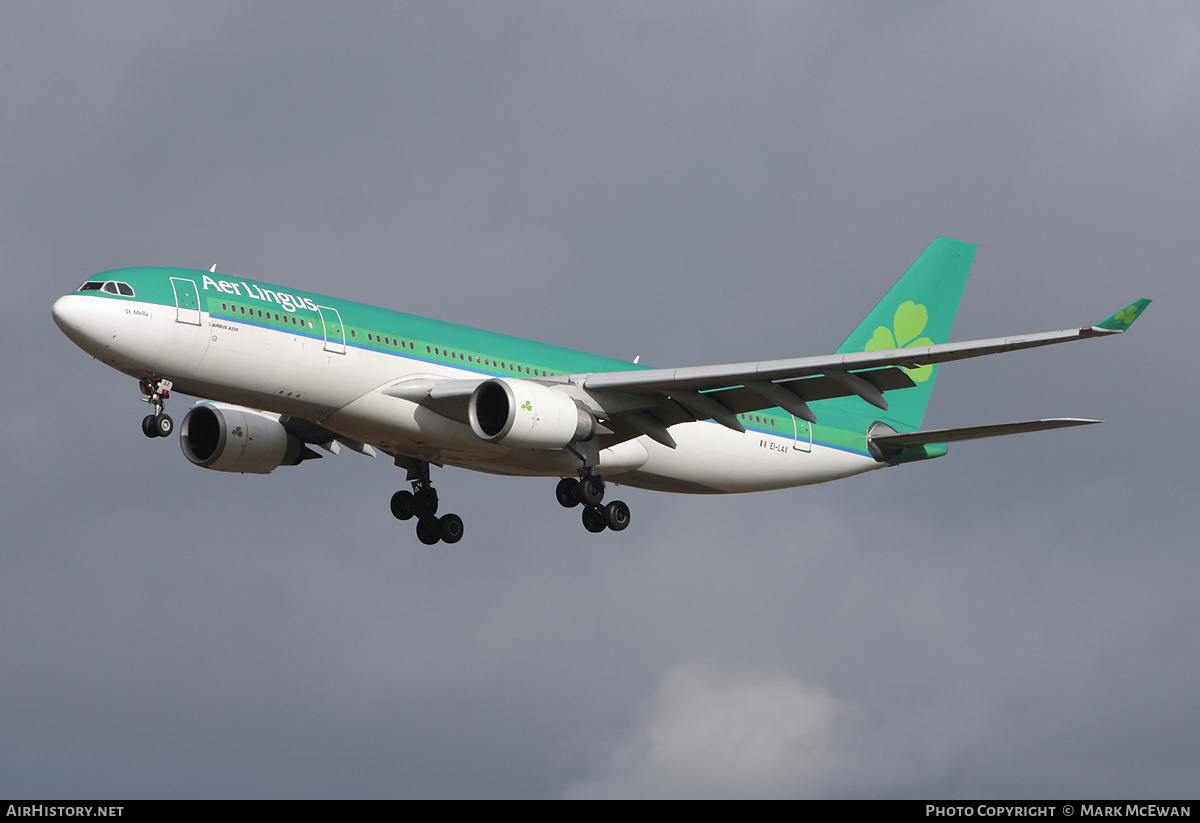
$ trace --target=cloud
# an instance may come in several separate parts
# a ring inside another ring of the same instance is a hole
[[[571,783],[563,793],[566,798],[789,797],[819,795],[840,758],[835,746],[835,730],[846,706],[819,689],[783,674],[732,672],[701,661],[672,666],[665,671],[652,698],[641,708],[637,720],[596,766],[593,776]]]

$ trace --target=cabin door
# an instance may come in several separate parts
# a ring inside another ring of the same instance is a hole
[[[170,277],[174,291],[177,310],[177,322],[192,325],[201,325],[198,291],[195,281],[186,278]]]
[[[346,354],[345,337],[342,322],[339,314],[336,309],[324,306],[318,306],[318,310],[323,323],[325,337],[324,350],[329,352],[342,354]]]
[[[794,450],[805,452],[811,452],[812,446],[812,431],[811,424],[806,420],[793,416],[792,417],[795,429],[795,437],[793,446]]]

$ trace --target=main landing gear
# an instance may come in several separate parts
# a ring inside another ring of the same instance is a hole
[[[436,514],[438,507],[438,496],[429,479],[429,464],[422,461],[419,465],[418,477],[411,482],[413,491],[399,490],[391,498],[391,513],[399,520],[417,519],[416,533],[419,540],[425,545],[434,545],[440,541],[450,544],[457,543],[463,536],[464,528],[462,518],[455,514],[446,514],[438,518]]]
[[[608,529],[615,531],[623,531],[630,523],[630,508],[622,501],[613,501],[606,505],[602,505],[605,489],[604,480],[597,474],[584,474],[580,479],[564,478],[557,484],[556,495],[559,504],[566,508],[572,508],[583,503],[582,522],[588,532],[598,533]]]
[[[162,379],[140,380],[140,388],[144,396],[142,400],[151,404],[154,408],[154,413],[143,418],[142,425],[142,431],[149,438],[170,436],[174,430],[174,424],[172,418],[164,412],[165,401],[169,396],[173,384],[170,380]]]

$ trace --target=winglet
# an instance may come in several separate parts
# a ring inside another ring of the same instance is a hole
[[[1125,331],[1141,314],[1152,300],[1146,299],[1140,299],[1095,326],[1096,328],[1118,332]]]

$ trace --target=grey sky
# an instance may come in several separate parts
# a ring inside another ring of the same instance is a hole
[[[1189,317],[1199,302],[1193,236],[1200,209],[1200,15],[1191,4],[419,3],[49,3],[0,6],[0,255],[4,298],[3,564],[0,568],[0,793],[10,797],[683,796],[1195,797],[1200,754],[1194,418],[1198,402]],[[946,458],[807,489],[714,499],[622,490],[634,513],[629,531],[592,537],[553,501],[553,482],[438,471],[441,499],[467,522],[463,543],[426,549],[386,509],[403,472],[351,453],[253,478],[196,470],[172,443],[142,437],[137,385],[80,353],[50,321],[50,303],[96,271],[142,263],[205,267],[665,366],[828,353],[937,234],[981,244],[954,334],[959,340],[1096,322],[1139,296],[1156,301],[1129,336],[944,367],[925,423],[946,427],[1057,415],[1104,417],[1106,426],[955,445]]]

